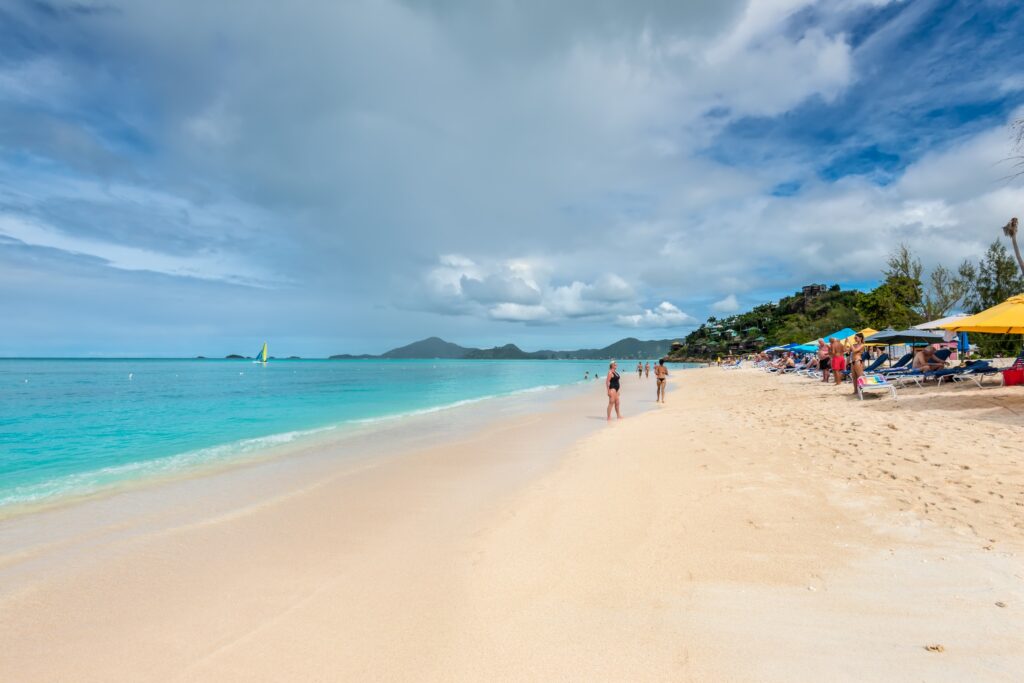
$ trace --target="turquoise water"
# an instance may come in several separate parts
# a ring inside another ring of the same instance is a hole
[[[156,476],[232,458],[324,429],[346,424],[432,410],[489,397],[580,382],[585,371],[603,373],[607,364],[596,361],[282,360],[263,365],[237,360],[9,360],[0,360],[0,506],[37,503],[61,496],[86,494],[128,480]]]

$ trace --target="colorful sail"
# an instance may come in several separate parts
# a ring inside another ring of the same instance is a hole
[[[257,354],[257,361],[264,363],[268,362],[267,361],[267,353],[268,349],[266,341],[262,347],[261,351]]]

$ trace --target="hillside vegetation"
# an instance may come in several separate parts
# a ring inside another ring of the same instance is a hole
[[[975,313],[996,305],[1013,295],[1024,292],[1024,277],[1003,244],[996,240],[977,264],[964,260],[955,271],[939,264],[924,278],[921,264],[906,245],[899,245],[890,256],[880,284],[871,291],[841,290],[839,286],[809,285],[775,303],[761,304],[746,312],[722,318],[713,317],[673,346],[669,356],[670,360],[696,360],[763,349],[774,345],[806,342],[843,328],[904,329],[919,323],[944,317],[958,311]],[[1021,349],[1020,335],[971,335],[972,342],[978,344],[983,355],[1015,354]]]

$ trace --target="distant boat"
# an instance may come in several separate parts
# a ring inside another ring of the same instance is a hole
[[[268,347],[266,341],[262,346],[261,351],[257,354],[256,359],[252,362],[266,364],[268,356],[267,357]]]

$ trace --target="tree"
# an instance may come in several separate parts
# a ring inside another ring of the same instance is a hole
[[[976,285],[978,275],[976,265],[965,259],[958,268],[958,277],[966,284],[966,291],[963,299],[964,311],[972,314],[979,312],[984,308],[980,303],[977,292]]]
[[[871,292],[861,295],[855,307],[867,324],[880,329],[887,327],[902,329],[921,322],[920,312],[922,296],[921,274],[922,268],[920,261],[914,257],[906,244],[902,244],[889,256],[884,282]]]
[[[997,240],[990,245],[978,267],[974,290],[977,310],[982,310],[1001,303],[1011,296],[1024,292],[1024,279],[1014,259],[1003,244]]]
[[[977,267],[966,261],[959,268],[960,277],[973,284],[965,298],[966,306],[969,312],[975,313],[1001,303],[1013,295],[1024,292],[1024,277],[1018,269],[1018,265],[1003,244],[997,238],[989,247]],[[978,334],[971,337],[978,344],[983,355],[990,355],[1016,352],[1019,347],[1019,340],[1016,336],[990,335]]]
[[[1003,228],[1004,235],[1010,237],[1016,258],[1022,274],[1024,274],[1024,258],[1021,253],[1017,240],[1018,224],[1018,219],[1014,216]]]
[[[920,307],[918,311],[927,321],[945,317],[966,297],[970,289],[970,281],[939,264],[931,273],[928,286],[923,290]]]

